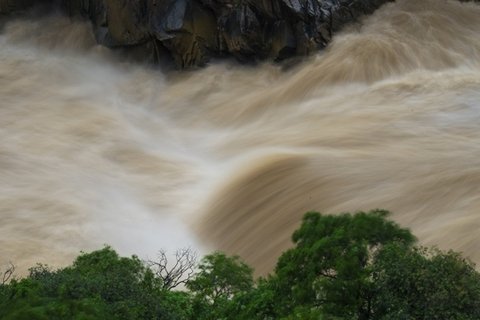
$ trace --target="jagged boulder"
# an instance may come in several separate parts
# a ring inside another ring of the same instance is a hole
[[[205,65],[213,57],[232,56],[242,62],[247,62],[268,59],[278,61],[297,55],[303,56],[325,47],[331,39],[333,34],[346,24],[356,20],[362,15],[371,13],[384,3],[393,0],[50,0],[51,3],[59,4],[66,13],[72,16],[81,16],[91,21],[94,28],[97,41],[102,45],[127,52],[133,52],[141,59],[155,62],[169,56],[178,68],[182,68]],[[0,0],[0,13],[12,11],[33,4],[35,0]]]

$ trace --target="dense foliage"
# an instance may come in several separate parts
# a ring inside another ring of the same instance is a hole
[[[346,320],[357,319],[387,320],[420,319],[480,319],[480,276],[473,264],[456,253],[424,248],[415,245],[415,239],[410,232],[387,219],[388,211],[374,210],[367,213],[345,214],[330,216],[312,212],[305,215],[301,227],[292,235],[294,246],[282,254],[272,275],[254,281],[253,269],[237,258],[218,252],[205,256],[198,265],[194,274],[185,274],[185,287],[173,290],[171,285],[164,285],[177,270],[190,270],[192,259],[183,251],[174,268],[169,270],[164,263],[146,263],[135,257],[120,257],[110,246],[90,253],[81,253],[71,266],[54,271],[43,265],[33,266],[28,277],[0,284],[0,319],[227,319],[304,319]]]

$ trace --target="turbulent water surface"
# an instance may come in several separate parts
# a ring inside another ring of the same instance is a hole
[[[241,255],[261,272],[269,271],[280,252],[289,246],[289,238],[304,212],[314,210],[329,213],[385,208],[392,211],[394,220],[411,228],[423,243],[462,251],[478,263],[480,259],[480,5],[441,0],[401,0],[384,6],[374,14],[336,37],[329,49],[292,70],[283,71],[277,66],[242,67],[216,63],[201,71],[165,76],[158,70],[117,62],[106,49],[96,47],[88,25],[58,17],[11,21],[0,32],[0,264],[11,260],[24,269],[38,261],[62,266],[81,250],[90,250],[109,243],[124,254],[136,253],[143,257],[154,256],[157,249],[193,246],[204,252],[216,248]]]

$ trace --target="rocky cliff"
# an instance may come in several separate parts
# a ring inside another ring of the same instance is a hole
[[[343,25],[356,20],[359,16],[370,13],[383,4],[391,0],[50,0],[53,5],[60,6],[68,15],[85,17],[92,22],[96,38],[99,43],[108,47],[120,49],[143,60],[156,62],[171,58],[177,67],[182,68],[204,65],[213,58],[233,56],[239,61],[246,62],[268,59],[278,61],[294,56],[303,56],[325,47],[332,37]],[[0,0],[0,13],[6,13],[29,6],[39,1],[27,0]]]
[[[41,2],[45,2],[45,0],[0,0],[0,15],[4,14],[8,14],[23,10]]]

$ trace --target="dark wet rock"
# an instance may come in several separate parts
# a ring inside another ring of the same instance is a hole
[[[205,64],[214,53],[218,51],[218,33],[215,14],[196,1],[184,0],[168,0],[166,1],[158,1],[152,5],[150,17],[150,28],[152,40],[159,42],[169,50],[175,61],[176,65],[182,68],[192,66],[200,66]]]
[[[91,21],[94,28],[96,38],[99,43],[108,47],[121,50],[149,62],[158,62],[169,56],[178,68],[201,66],[209,62],[212,58],[231,56],[242,62],[249,62],[267,59],[279,61],[296,56],[304,56],[323,48],[331,41],[332,35],[345,25],[357,20],[360,16],[371,13],[381,5],[392,0],[50,0],[71,16],[81,16]],[[0,13],[5,13],[29,6],[36,1],[30,0],[0,0]]]
[[[103,18],[104,15],[106,19],[105,25],[108,29],[107,36],[104,40],[105,44],[112,46],[130,46],[140,44],[150,39],[150,31],[147,22],[148,13],[145,2],[140,1],[118,0],[104,0],[105,14],[97,18]]]
[[[8,14],[15,13],[20,11],[25,10],[33,6],[42,2],[46,2],[49,0],[0,0],[0,14]]]

